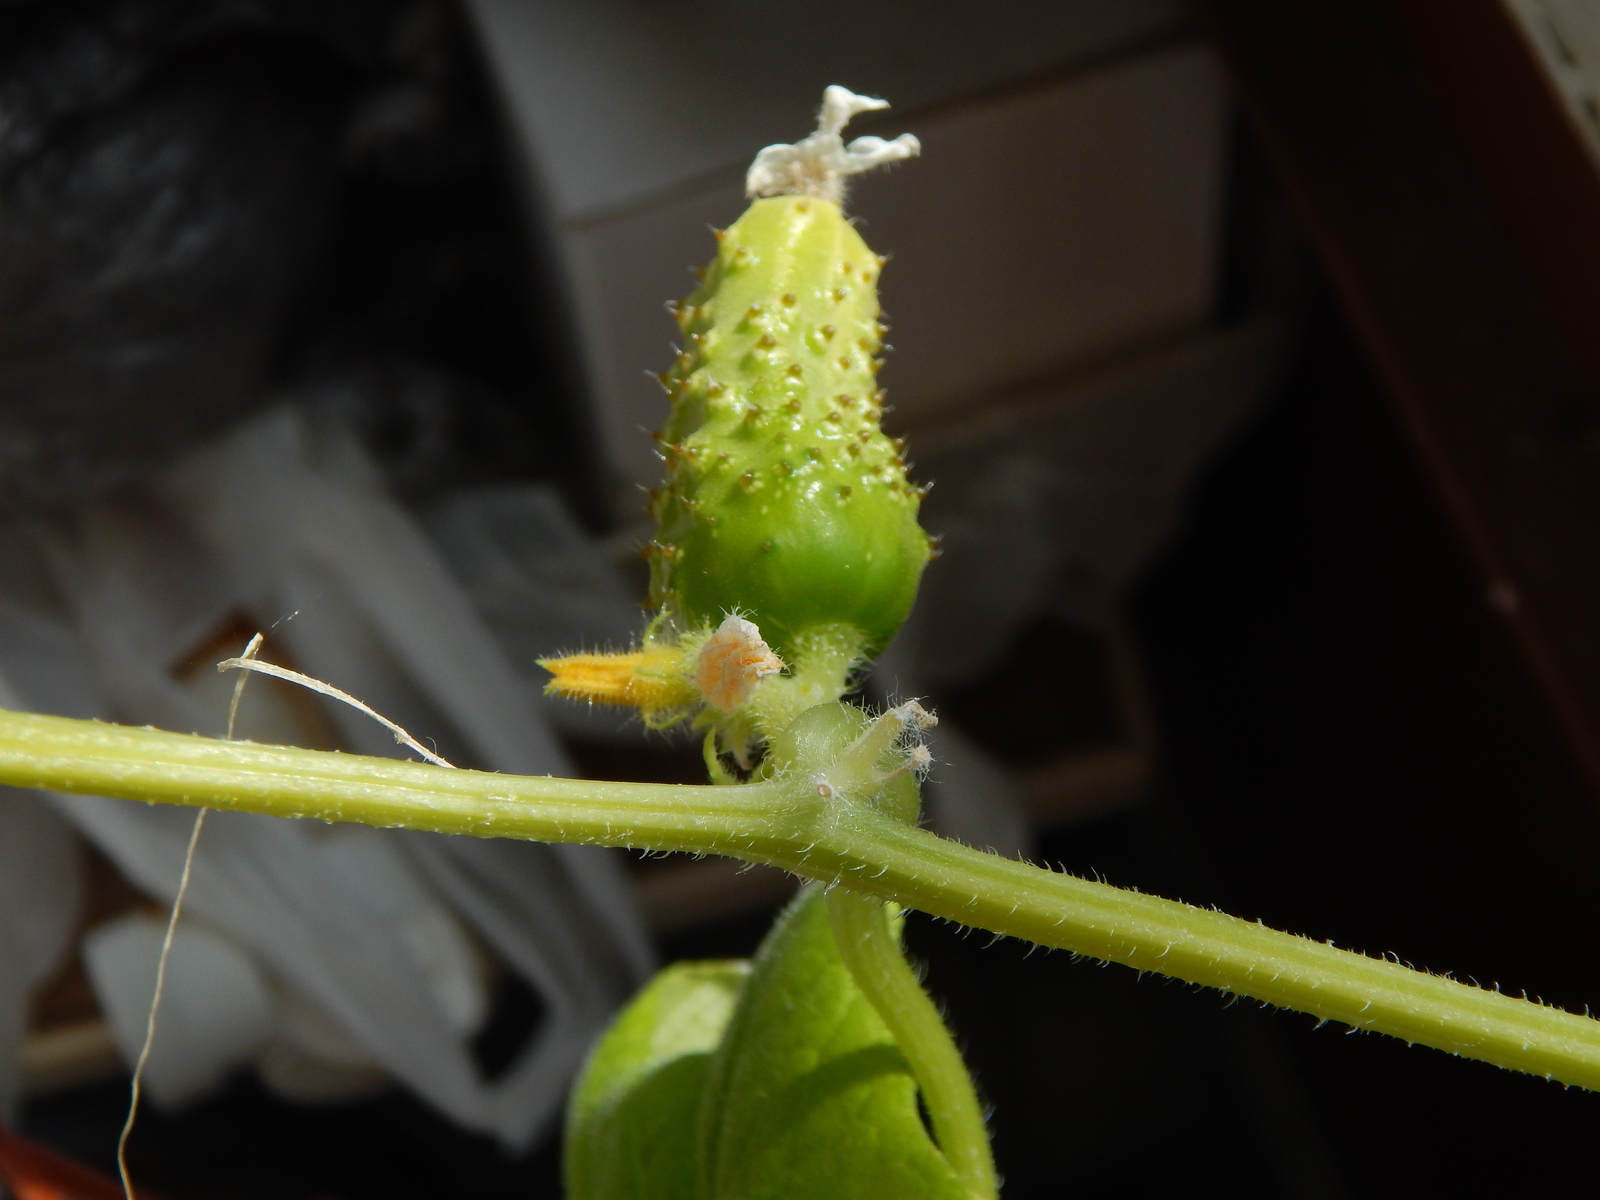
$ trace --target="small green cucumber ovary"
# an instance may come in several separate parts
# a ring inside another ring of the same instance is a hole
[[[916,519],[922,491],[908,481],[900,446],[880,429],[883,394],[875,383],[882,338],[876,283],[881,264],[830,198],[784,194],[758,200],[725,232],[701,287],[675,309],[686,345],[662,379],[673,404],[670,419],[657,438],[667,465],[666,483],[651,498],[658,531],[650,548],[653,603],[687,625],[713,623],[732,610],[750,617],[779,652],[791,652],[809,628],[842,624],[860,631],[864,653],[874,653],[889,640],[910,609],[930,547]]]

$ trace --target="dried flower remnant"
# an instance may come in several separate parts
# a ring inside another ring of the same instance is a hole
[[[737,615],[729,615],[703,645],[698,655],[693,679],[705,702],[713,708],[725,712],[747,703],[761,680],[781,672],[786,664],[768,647],[755,623]]]
[[[826,87],[816,132],[797,143],[772,145],[760,150],[747,174],[746,191],[753,198],[787,195],[804,195],[837,202],[842,200],[846,177],[918,155],[921,145],[915,135],[903,134],[891,141],[873,136],[858,137],[846,146],[841,135],[846,124],[857,114],[888,108],[885,100],[858,95],[837,84]],[[794,304],[793,293],[784,295],[784,304]]]

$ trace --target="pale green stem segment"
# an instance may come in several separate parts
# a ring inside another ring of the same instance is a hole
[[[892,930],[884,901],[837,886],[827,893],[827,909],[836,945],[850,972],[870,1000],[904,1054],[923,1097],[941,1153],[976,1200],[993,1200],[999,1190],[985,1123],[964,1064],[934,1004],[913,973]]]
[[[903,824],[848,795],[822,796],[812,779],[794,774],[769,782],[732,787],[634,784],[506,776],[325,752],[259,746],[38,715],[0,712],[0,784],[461,834],[714,853],[768,864],[886,898],[952,921],[1217,988],[1568,1084],[1600,1091],[1600,1022],[1273,930],[1223,914],[1095,883],[980,852]]]
[[[865,647],[865,636],[856,628],[843,624],[825,624],[804,630],[795,636],[796,647],[786,674],[768,681],[756,691],[750,705],[750,716],[763,738],[769,740],[788,726],[807,708],[837,700],[849,690],[847,682]]]

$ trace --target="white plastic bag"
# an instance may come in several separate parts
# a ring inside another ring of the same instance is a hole
[[[177,928],[167,963],[159,1021],[166,1034],[153,1043],[141,1084],[160,1105],[175,1107],[213,1091],[231,1071],[250,1062],[269,1040],[276,1022],[272,992],[256,962],[233,942],[192,917]],[[133,912],[99,926],[85,938],[82,951],[86,969],[123,1060],[136,1062],[145,1041],[167,921],[153,913]]]
[[[9,533],[22,548],[15,573],[0,579],[0,671],[13,671],[24,707],[218,734],[225,726],[227,692],[207,669],[181,679],[174,666],[216,630],[244,620],[271,633],[299,668],[354,693],[465,765],[526,773],[571,773],[534,697],[415,522],[387,496],[355,440],[342,428],[286,407],[248,425],[170,473],[160,485],[86,504],[67,517]],[[590,1039],[650,968],[650,949],[626,879],[613,852],[347,828],[215,812],[199,844],[186,911],[258,966],[281,1003],[262,1060],[267,1081],[303,1098],[333,1098],[379,1065],[464,1125],[524,1146],[545,1127]],[[58,796],[52,801],[142,889],[166,901],[176,890],[193,813],[84,796]],[[466,1042],[486,1008],[481,972],[468,949],[467,926],[538,992],[549,1014],[517,1061],[493,1083],[481,1079]],[[389,734],[349,709],[317,700],[322,719],[349,750],[397,754]],[[245,715],[276,730],[293,724],[257,681]]]

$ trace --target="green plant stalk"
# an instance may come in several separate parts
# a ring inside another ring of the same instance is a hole
[[[810,773],[796,771],[772,781],[739,786],[651,785],[508,776],[333,753],[236,743],[34,714],[0,712],[0,783],[166,803],[484,836],[712,853],[768,864],[900,903],[962,924],[1219,989],[1568,1084],[1600,1091],[1600,1022],[1271,929],[1224,914],[1076,878],[977,851],[908,826],[845,793],[823,797]]]
[[[906,1056],[929,1113],[940,1150],[972,1196],[984,1200],[997,1196],[999,1187],[983,1114],[977,1104],[963,1060],[947,1033],[937,1009],[906,961],[882,901],[838,886],[827,893],[828,914],[839,954]]]

